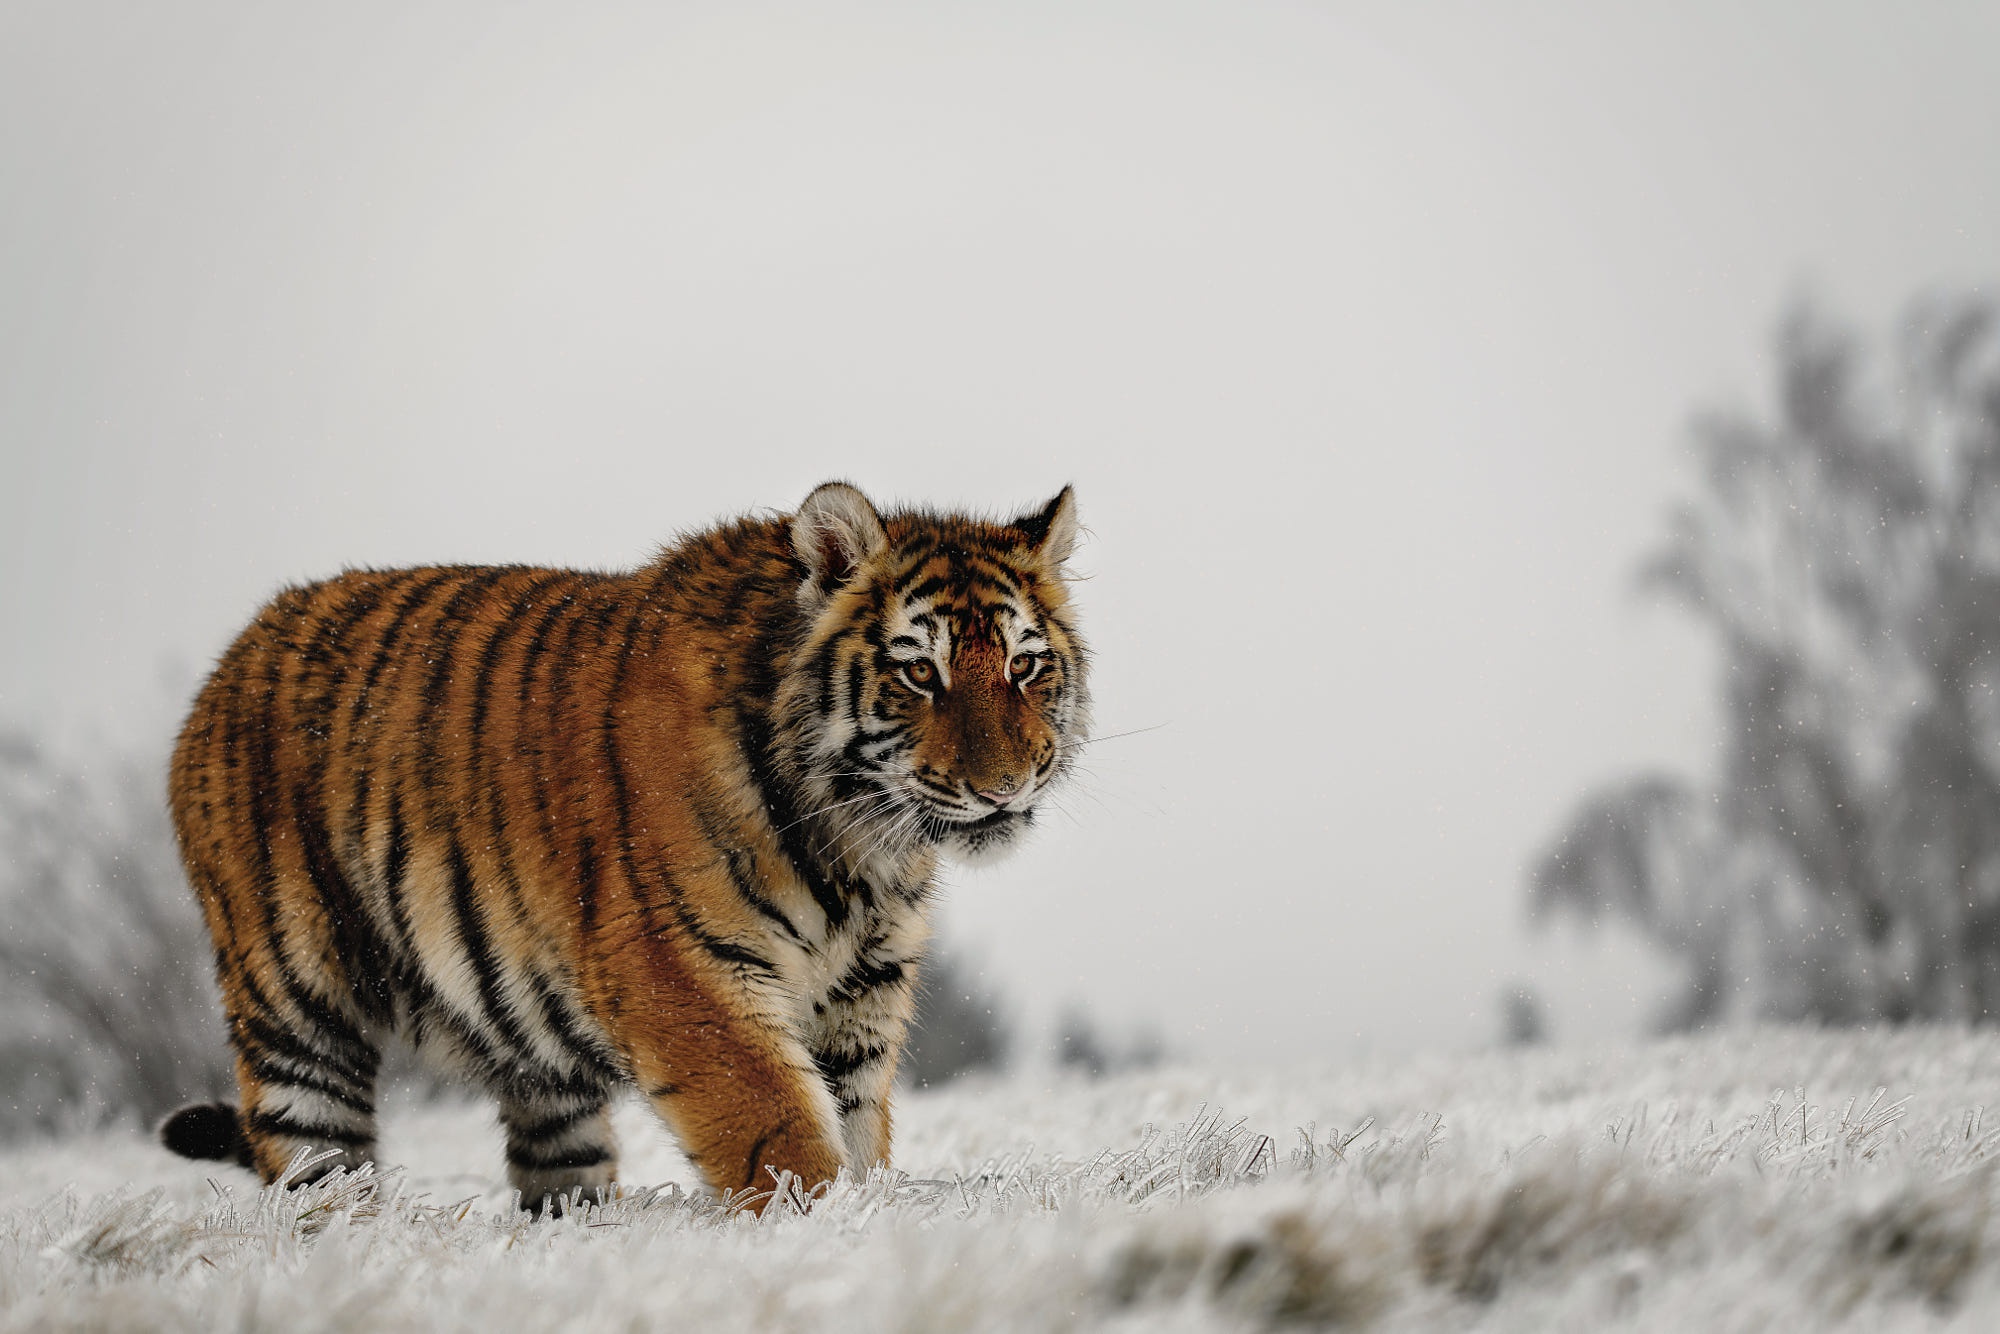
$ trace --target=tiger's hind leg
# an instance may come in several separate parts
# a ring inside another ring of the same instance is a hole
[[[287,1019],[265,1014],[230,1014],[241,1106],[241,1154],[267,1184],[278,1180],[302,1149],[316,1156],[331,1153],[289,1181],[292,1185],[308,1184],[338,1167],[353,1169],[373,1160],[376,1135],[376,1077],[380,1064],[380,1048],[326,1007],[317,1021],[303,1014]]]
[[[609,1114],[609,1089],[512,1089],[500,1095],[500,1122],[505,1133],[509,1183],[520,1192],[521,1207],[538,1213],[552,1206],[559,1210],[571,1191],[581,1189],[587,1201],[608,1200],[617,1165],[617,1145]]]

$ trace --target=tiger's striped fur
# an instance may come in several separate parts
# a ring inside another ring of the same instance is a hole
[[[977,859],[1005,849],[1032,820],[1036,801],[1065,772],[1087,726],[1086,662],[1062,572],[1076,533],[1072,492],[1009,524],[915,511],[882,515],[852,486],[825,484],[791,517],[741,519],[687,539],[632,574],[480,566],[355,572],[279,594],[231,646],[198,696],[173,758],[170,797],[185,866],[213,934],[242,1107],[186,1109],[162,1130],[177,1152],[240,1159],[272,1181],[300,1148],[337,1151],[325,1168],[368,1161],[375,1142],[375,1080],[383,1041],[399,1031],[497,1095],[511,1181],[527,1203],[610,1186],[616,1167],[606,1103],[621,1082],[636,1082],[714,1190],[768,1189],[777,1170],[812,1185],[889,1159],[891,1083],[905,1036],[939,853]]]

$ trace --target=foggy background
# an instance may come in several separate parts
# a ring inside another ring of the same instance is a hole
[[[1877,332],[1925,290],[1975,290],[2000,263],[2000,7],[1305,3],[530,7],[483,4],[110,6],[4,0],[0,36],[0,724],[84,768],[158,763],[199,674],[276,587],[353,565],[485,560],[630,567],[678,533],[751,508],[787,509],[830,476],[896,501],[1013,513],[1074,482],[1089,535],[1076,561],[1102,734],[1081,781],[1024,852],[991,871],[952,873],[942,932],[1031,1036],[1070,1014],[1210,1060],[1493,1043],[1510,987],[1528,985],[1558,1040],[1636,1035],[1675,988],[1675,964],[1631,932],[1530,928],[1529,873],[1585,793],[1630,771],[1716,771],[1718,656],[1697,622],[1635,592],[1634,574],[1694,478],[1686,445],[1697,410],[1771,411],[1774,330],[1800,293]]]

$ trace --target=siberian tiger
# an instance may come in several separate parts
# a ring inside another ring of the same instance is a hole
[[[319,1170],[370,1160],[376,1136],[375,1083],[383,1041],[400,1032],[497,1096],[510,1180],[527,1207],[609,1189],[617,1170],[607,1103],[621,1083],[636,1083],[714,1191],[769,1190],[780,1171],[807,1187],[889,1160],[891,1085],[906,1032],[939,854],[982,861],[1016,843],[1088,728],[1087,662],[1064,577],[1077,529],[1071,490],[1008,524],[922,511],[879,512],[857,488],[832,481],[788,517],[745,518],[687,538],[630,574],[470,566],[351,572],[279,594],[235,641],[200,692],[174,751],[169,793],[185,867],[211,930],[241,1102],[183,1108],[161,1128],[166,1146],[189,1157],[233,1158],[273,1181],[300,1149],[334,1151]]]

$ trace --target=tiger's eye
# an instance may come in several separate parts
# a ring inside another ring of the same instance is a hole
[[[1010,676],[1015,679],[1023,678],[1032,672],[1036,663],[1034,656],[1026,653],[1014,655],[1009,664]]]
[[[927,686],[934,680],[936,672],[932,663],[927,660],[915,660],[905,665],[905,673],[913,685]]]

